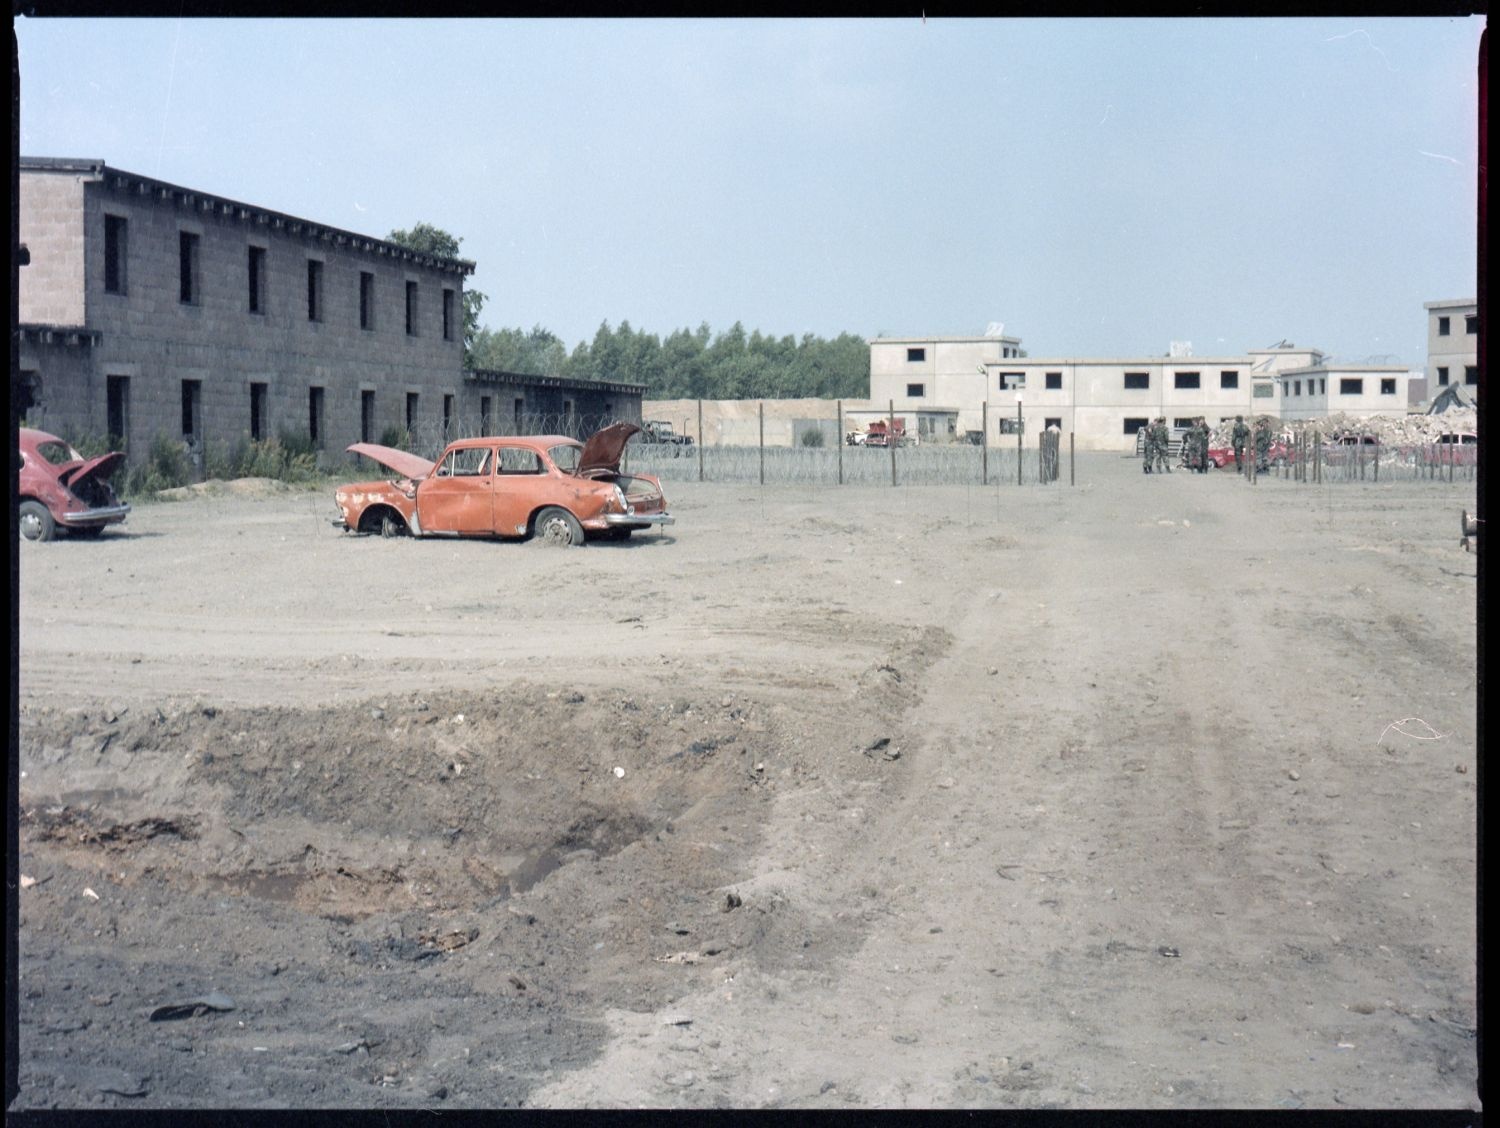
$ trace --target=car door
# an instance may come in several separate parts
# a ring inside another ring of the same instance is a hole
[[[417,491],[417,510],[423,532],[465,535],[490,535],[493,531],[493,479],[494,451],[488,447],[463,447],[450,450],[431,475],[421,483]]]
[[[550,500],[545,487],[548,478],[541,456],[528,446],[507,446],[502,443],[497,449],[495,463],[493,529],[498,536],[519,536],[525,534],[531,513],[540,505]]]

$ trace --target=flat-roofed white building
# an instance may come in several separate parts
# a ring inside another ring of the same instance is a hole
[[[1280,415],[1282,389],[1276,375],[1285,369],[1314,366],[1323,362],[1323,352],[1285,342],[1241,354],[1199,357],[1180,347],[1168,356],[1100,358],[1071,357],[1032,358],[1020,346],[1019,338],[996,336],[939,336],[871,339],[871,401],[893,405],[897,411],[918,412],[930,405],[957,405],[956,435],[984,431],[990,440],[1015,433],[1018,410],[1023,430],[1031,434],[1050,425],[1074,434],[1079,449],[1131,449],[1138,430],[1157,415],[1180,427],[1201,415],[1212,425],[1241,414]]]
[[[1476,299],[1469,298],[1424,302],[1428,322],[1427,395],[1434,397],[1451,384],[1462,384],[1470,395],[1478,395],[1478,324]]]
[[[1404,416],[1407,410],[1408,386],[1413,374],[1404,366],[1344,364],[1326,361],[1324,365],[1289,368],[1278,373],[1277,380],[1281,387],[1281,418],[1289,420],[1316,419],[1339,413],[1354,416]]]

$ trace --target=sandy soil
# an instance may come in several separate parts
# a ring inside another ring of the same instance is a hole
[[[1472,485],[1246,483],[1230,473],[1144,477],[1132,459],[1080,457],[1078,487],[780,488],[674,485],[672,531],[583,548],[353,537],[334,530],[329,492],[224,488],[145,507],[100,540],[21,545],[21,1107],[156,1106],[1477,1107],[1475,1046],[1476,558],[1459,551],[1458,518]]]

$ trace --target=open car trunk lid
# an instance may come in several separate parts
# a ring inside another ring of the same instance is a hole
[[[126,456],[124,452],[111,452],[91,459],[80,462],[73,466],[63,468],[58,475],[59,481],[75,493],[91,479],[106,480]]]
[[[631,436],[639,432],[641,428],[629,422],[617,422],[595,433],[586,441],[580,454],[580,461],[575,473],[581,476],[602,473],[617,473],[625,445]]]
[[[383,445],[360,442],[348,446],[346,451],[367,457],[405,477],[415,480],[427,477],[434,466],[433,462],[412,453]]]

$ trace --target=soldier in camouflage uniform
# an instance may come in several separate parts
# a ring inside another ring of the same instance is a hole
[[[1248,441],[1250,437],[1250,429],[1245,423],[1242,415],[1236,415],[1232,433],[1232,444],[1237,471],[1242,469],[1242,463]]]
[[[1268,468],[1268,460],[1272,437],[1270,421],[1267,417],[1262,416],[1256,422],[1254,430],[1254,444],[1256,455],[1257,472],[1266,472]]]
[[[1204,417],[1198,417],[1197,426],[1197,443],[1196,452],[1198,460],[1198,469],[1200,473],[1206,473],[1210,466],[1208,454],[1211,441],[1211,430]]]
[[[1158,417],[1155,422],[1151,425],[1154,432],[1157,457],[1157,468],[1167,473],[1171,473],[1169,444],[1170,440],[1170,433],[1165,417]]]
[[[1143,472],[1147,474],[1152,473],[1155,456],[1155,438],[1153,425],[1149,422],[1139,431],[1141,437]]]

